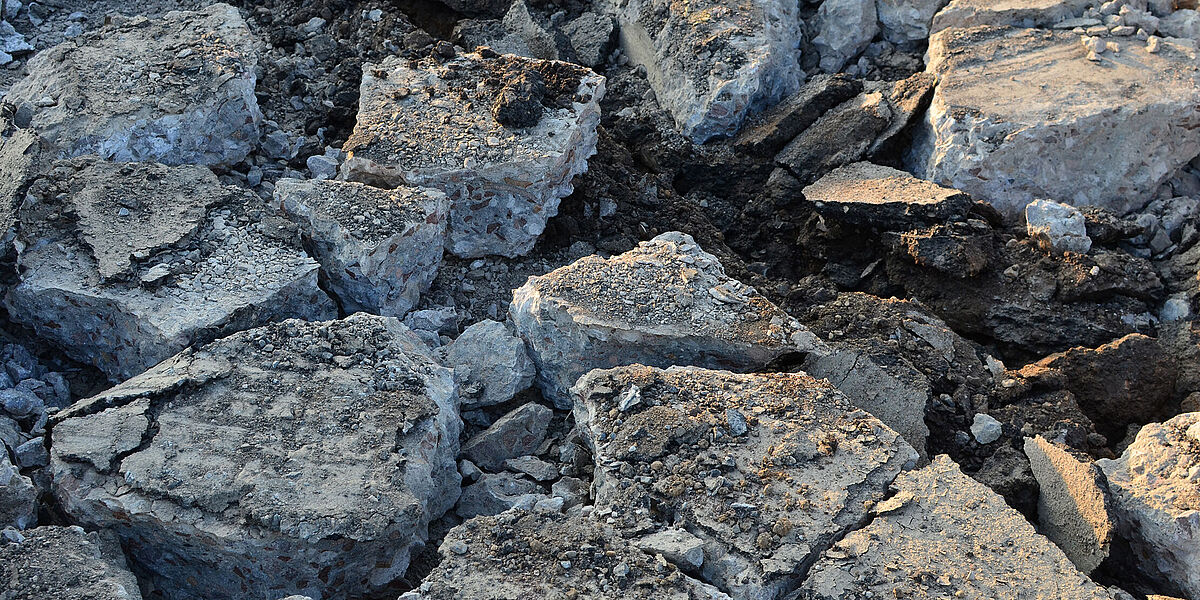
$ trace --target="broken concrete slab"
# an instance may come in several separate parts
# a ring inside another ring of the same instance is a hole
[[[968,195],[956,190],[918,179],[903,171],[867,162],[857,162],[834,170],[803,190],[804,199],[817,204],[817,211],[827,218],[844,222],[850,225],[897,230],[917,226],[965,219],[974,202]]]
[[[1153,423],[1142,427],[1133,443],[1115,460],[1104,459],[1097,462],[1107,478],[1117,519],[1118,532],[1132,545],[1134,557],[1141,569],[1158,581],[1161,591],[1187,597],[1200,595],[1200,494],[1197,478],[1200,471],[1200,413],[1182,413],[1162,423]]]
[[[560,408],[570,408],[569,389],[580,376],[592,369],[639,363],[653,366],[692,365],[741,371],[756,369],[784,355],[817,351],[825,346],[809,331],[753,289],[727,276],[717,258],[703,251],[689,235],[673,232],[661,235],[624,254],[607,259],[591,256],[529,281],[514,292],[508,313],[538,368],[537,381],[544,394]]]
[[[883,499],[889,482],[917,460],[917,454],[900,436],[871,415],[855,407],[831,385],[803,374],[742,375],[692,367],[660,369],[638,365],[589,372],[573,389],[575,418],[595,458],[595,511],[625,535],[640,537],[669,528],[681,528],[705,541],[701,577],[738,598],[777,599],[799,585],[798,576],[820,550],[860,522],[869,504]]]
[[[524,342],[502,322],[484,320],[470,326],[450,344],[439,349],[437,353],[443,364],[454,369],[459,386],[461,402],[464,408],[476,408],[505,403],[532,385],[536,372],[535,366],[526,349]]]
[[[21,211],[18,235],[20,280],[3,301],[13,320],[30,327],[77,359],[96,366],[114,380],[127,379],[190,345],[272,321],[289,318],[319,319],[336,317],[336,305],[317,285],[317,264],[303,252],[284,218],[268,216],[265,205],[249,190],[221,185],[211,170],[195,166],[168,167],[157,163],[110,163],[88,157],[62,161],[32,185]]]
[[[87,532],[79,527],[46,526],[20,532],[20,542],[0,543],[0,580],[5,582],[3,597],[7,600],[81,599],[96,600],[142,600],[138,582],[130,571],[118,540],[109,532]]]
[[[79,402],[54,417],[52,470],[54,494],[67,514],[78,522],[115,531],[131,550],[131,556],[169,599],[184,600],[215,597],[273,597],[296,593],[319,597],[348,597],[378,592],[405,573],[412,550],[425,542],[427,525],[453,506],[458,497],[460,480],[455,461],[461,427],[452,373],[432,360],[422,342],[397,320],[360,313],[343,320],[323,322],[288,321],[246,331],[186,351],[105,393]]]
[[[739,151],[761,156],[771,156],[779,152],[787,143],[814,123],[830,109],[858,95],[863,89],[862,81],[840,74],[820,74],[811,79],[798,91],[762,113],[751,118],[733,142],[735,148]]]
[[[38,499],[38,491],[29,477],[21,475],[17,467],[10,462],[7,449],[0,442],[0,529],[12,527],[22,531],[37,525]]]
[[[401,596],[401,600],[456,600],[464,598],[575,598],[601,600],[624,600],[628,598],[654,598],[664,600],[730,600],[728,596],[714,587],[692,579],[633,546],[600,521],[585,517],[570,517],[555,513],[533,513],[515,509],[496,516],[472,519],[452,529],[439,548],[442,560],[416,590]],[[504,560],[498,560],[492,548],[505,547]]]
[[[1109,555],[1114,533],[1114,525],[1105,484],[1100,469],[1094,463],[1077,459],[1064,449],[1040,436],[1025,439],[1024,451],[1029,460],[1039,487],[1038,518],[1044,534],[1059,546],[1073,563],[1085,574],[1091,574]]]
[[[105,159],[124,162],[151,161],[172,164],[232,165],[243,160],[258,144],[261,116],[255,95],[257,43],[236,8],[219,2],[196,12],[175,11],[151,20],[144,17],[114,19],[111,25],[86,33],[34,56],[26,65],[28,75],[12,87],[5,101],[34,108],[30,127],[55,145],[61,158],[95,154]]]
[[[534,453],[545,439],[547,429],[553,416],[553,410],[532,402],[517,408],[499,419],[489,427],[465,443],[462,449],[464,455],[480,468],[489,471],[498,472],[504,469],[504,460]]]
[[[351,182],[284,179],[276,183],[274,199],[290,220],[298,225],[305,245],[321,265],[323,276],[347,313],[362,312],[400,317],[414,307],[435,278],[442,259],[451,204],[443,192],[427,188],[402,187],[386,190]]]
[[[1077,570],[1058,547],[1036,532],[1021,514],[1006,505],[1002,498],[961,472],[956,464],[944,455],[935,458],[928,467],[900,474],[892,485],[895,495],[873,506],[869,523],[834,544],[812,568],[802,588],[788,599],[827,600],[846,598],[886,597],[909,598],[932,597],[1039,597],[1048,594],[1060,599],[1099,600],[1110,598],[1110,594]]]
[[[1099,205],[1122,213],[1143,207],[1172,174],[1200,153],[1200,76],[1193,68],[1195,58],[1179,49],[1150,53],[1141,42],[1125,44],[1120,53],[1106,53],[1099,62],[1092,62],[1076,34],[1070,32],[996,27],[942,30],[930,39],[927,70],[940,78],[931,105],[917,131],[907,164],[917,176],[965,191],[978,200],[990,201],[999,211],[1015,217],[1035,198],[1045,198],[1078,206]]]
[[[644,67],[658,102],[673,118],[679,131],[696,143],[736,134],[747,116],[772,105],[798,89],[805,76],[800,64],[801,20],[797,4],[775,0],[755,0],[740,5],[723,0],[706,0],[690,3],[681,9],[666,0],[633,0],[607,3],[606,10],[618,16],[621,47],[632,61]]]
[[[999,1],[979,0],[952,0],[933,17],[931,33],[937,33],[945,29],[984,26],[1048,27],[1070,18],[1081,16],[1089,5],[1093,3],[1088,0],[1003,0]]]
[[[387,187],[406,185],[439,188],[450,197],[451,212],[446,249],[462,258],[495,255],[511,257],[527,254],[558,209],[560,200],[573,191],[572,177],[586,171],[588,158],[595,152],[605,78],[577,65],[489,53],[487,58],[480,54],[462,54],[443,63],[432,57],[414,63],[396,56],[364,67],[358,123],[343,148],[349,154],[342,166],[342,178]],[[487,108],[503,116],[518,108],[529,117],[517,126],[505,126]],[[540,93],[517,102],[514,95],[522,84]]]

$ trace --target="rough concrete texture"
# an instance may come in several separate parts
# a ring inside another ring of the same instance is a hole
[[[17,467],[10,462],[5,444],[0,444],[0,529],[11,527],[22,530],[35,526],[37,522],[37,503],[38,491],[29,477],[21,475]]]
[[[884,38],[893,43],[919,42],[927,39],[931,32],[930,28],[935,16],[947,4],[947,0],[876,0],[876,11]]]
[[[1095,4],[1089,0],[952,0],[933,17],[931,33],[936,33],[949,28],[965,28],[986,25],[1009,26],[1026,26],[1047,27],[1082,14],[1089,4]]]
[[[52,465],[54,492],[64,511],[80,523],[117,532],[136,561],[170,599],[277,597],[298,593],[329,599],[356,597],[381,590],[405,573],[412,549],[424,543],[428,523],[452,507],[458,496],[460,479],[455,461],[461,427],[452,373],[434,362],[423,343],[396,319],[359,314],[344,320],[324,322],[287,321],[244,332],[187,351],[102,394],[80,402],[55,417]]]
[[[169,167],[154,163],[115,164],[87,157],[61,162],[33,184],[20,213],[19,248],[20,283],[10,290],[4,302],[13,320],[30,327],[78,360],[97,366],[114,380],[127,379],[190,345],[275,320],[290,318],[319,319],[336,317],[336,305],[317,287],[317,264],[306,256],[285,219],[266,215],[266,207],[251,191],[222,185],[208,168],[193,166]]]
[[[1038,518],[1044,534],[1061,548],[1068,557],[1082,572],[1090,574],[1109,556],[1114,530],[1114,526],[1105,485],[1099,467],[1090,461],[1084,462],[1040,436],[1025,439],[1024,450],[1039,486]]]
[[[496,516],[472,519],[451,530],[440,547],[441,562],[416,590],[402,596],[400,600],[455,600],[464,599],[519,600],[529,598],[616,600],[635,598],[662,600],[729,600],[729,596],[680,572],[663,561],[634,547],[602,522],[585,517],[569,517],[556,513],[534,513],[515,509]]]
[[[852,225],[896,229],[924,223],[932,224],[965,218],[973,203],[969,196],[959,191],[918,179],[903,171],[867,162],[857,162],[834,170],[803,190],[805,200],[818,204],[816,209],[824,216]]]
[[[589,372],[574,388],[574,416],[595,459],[596,510],[626,536],[644,537],[667,528],[683,529],[705,542],[700,575],[734,597],[764,600],[779,598],[800,584],[799,577],[822,549],[861,521],[870,503],[884,499],[887,486],[902,469],[912,467],[918,455],[898,434],[855,406],[829,384],[802,374],[743,375],[688,367],[663,370],[638,365]]]
[[[1097,462],[1107,478],[1116,514],[1119,533],[1131,543],[1135,558],[1143,570],[1168,586],[1161,591],[1191,597],[1200,596],[1200,487],[1200,413],[1192,412],[1179,415],[1162,423],[1153,423],[1142,427],[1133,443],[1115,460],[1104,459]]]
[[[402,187],[386,190],[351,182],[284,179],[276,183],[274,199],[288,217],[298,225],[305,245],[321,265],[322,273],[347,313],[363,312],[401,317],[416,305],[435,277],[442,260],[451,203],[443,192],[427,188]]]
[[[1028,203],[1024,209],[1027,234],[1036,241],[1042,249],[1058,253],[1071,252],[1086,254],[1092,246],[1092,240],[1088,237],[1084,215],[1076,208],[1070,205],[1039,199]]]
[[[528,455],[536,451],[545,438],[548,427],[553,416],[552,410],[538,404],[530,403],[519,407],[502,417],[485,430],[466,442],[463,447],[463,455],[481,468],[490,471],[502,471],[505,459]]]
[[[748,121],[733,142],[737,150],[755,155],[770,156],[775,154],[800,133],[807,129],[832,108],[854,97],[862,91],[863,85],[861,81],[839,74],[830,75],[820,74],[807,81],[801,89]]]
[[[849,534],[828,550],[814,566],[804,585],[790,600],[828,600],[850,598],[1042,598],[1096,600],[1111,598],[1106,589],[1095,584],[1075,568],[1061,550],[1041,535],[1016,511],[1005,504],[1002,498],[961,472],[947,456],[937,456],[929,466],[899,475],[892,487],[896,494],[874,506],[869,524]]]
[[[168,164],[232,165],[241,161],[258,145],[261,116],[255,95],[257,43],[236,8],[219,3],[195,12],[173,11],[151,21],[143,17],[115,19],[112,25],[77,37],[36,55],[27,64],[28,75],[11,89],[5,101],[34,107],[30,127],[54,143],[61,158],[92,154],[114,161],[153,161]]]
[[[879,31],[879,25],[875,0],[826,0],[820,4],[817,14],[818,34],[812,40],[820,55],[820,68],[828,73],[839,72],[845,64],[864,50]]]
[[[138,582],[127,567],[126,560],[116,536],[106,532],[87,532],[79,527],[46,526],[21,532],[21,542],[0,543],[0,597],[8,600],[141,600]]]
[[[442,348],[438,352],[443,364],[454,369],[460,396],[464,409],[503,404],[531,386],[536,374],[535,366],[526,349],[524,342],[502,322],[486,320],[470,326],[451,344]]]
[[[729,277],[715,257],[703,251],[689,235],[673,232],[661,235],[624,254],[606,259],[594,255],[529,281],[514,292],[509,314],[538,368],[538,383],[544,394],[562,408],[570,408],[569,388],[588,370],[637,363],[655,366],[688,365],[743,371],[758,368],[783,355],[824,350],[824,345],[809,331],[753,289]]]
[[[605,78],[585,68],[562,62],[537,60],[506,55],[463,54],[442,64],[432,57],[415,63],[397,57],[364,66],[357,126],[343,148],[349,154],[341,169],[343,178],[391,187],[408,185],[442,189],[450,198],[451,212],[446,249],[463,258],[487,255],[520,256],[530,251],[550,218],[557,214],[559,202],[573,191],[572,177],[586,171],[588,158],[595,153]],[[520,126],[505,126],[486,108],[505,116],[504,108],[530,111]],[[512,103],[512,95],[528,82],[530,97]]]
[[[723,0],[703,0],[680,5],[664,0],[635,0],[619,2],[609,0],[607,9],[618,17],[622,48],[632,61],[645,67],[650,85],[660,105],[672,116],[679,131],[697,143],[736,134],[747,116],[773,104],[798,89],[804,78],[800,63],[801,20],[797,3],[774,0],[751,0],[742,4]]]
[[[1122,213],[1145,206],[1162,183],[1200,152],[1200,94],[1194,51],[1172,44],[1152,54],[1134,37],[1117,53],[1108,51],[1093,62],[1078,35],[1070,32],[995,27],[942,30],[930,39],[926,69],[940,80],[909,157],[910,167],[917,176],[966,191],[976,199],[989,201],[1000,211],[1015,217],[1034,198],[1046,198],[1078,206],[1097,205]]]
[[[53,149],[49,143],[28,128],[12,131],[12,135],[0,135],[0,172],[4,172],[4,177],[0,178],[0,246],[8,249],[15,234],[15,229],[19,207],[24,198],[24,190],[30,179],[34,178],[46,164],[52,162]]]
[[[461,518],[468,519],[478,516],[489,516],[498,514],[519,505],[529,508],[540,499],[547,498],[540,487],[532,480],[509,473],[482,473],[478,481],[464,487],[455,512]]]

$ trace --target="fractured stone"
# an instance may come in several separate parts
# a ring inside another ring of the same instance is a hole
[[[5,582],[4,591],[0,593],[6,600],[45,600],[49,599],[74,600],[142,600],[137,580],[127,567],[126,560],[116,536],[106,532],[86,532],[80,527],[46,526],[20,532],[20,542],[0,543],[0,581]]]

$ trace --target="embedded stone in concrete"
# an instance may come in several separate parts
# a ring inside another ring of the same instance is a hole
[[[114,380],[127,379],[188,346],[272,321],[290,318],[319,319],[336,317],[335,303],[317,286],[317,264],[305,254],[287,220],[269,215],[264,204],[249,190],[221,185],[211,170],[196,166],[169,167],[153,163],[120,164],[81,158],[61,162],[32,184],[18,218],[20,282],[7,293],[5,305],[14,321],[28,326],[78,360],[97,366]]]
[[[386,190],[350,182],[283,179],[276,183],[275,200],[289,218],[298,225],[305,244],[320,263],[324,276],[348,313],[363,311],[386,316],[402,316],[416,305],[435,277],[442,260],[450,209],[449,201],[443,192],[427,188],[404,187]]]
[[[727,276],[716,258],[702,250],[689,235],[674,232],[663,234],[626,253],[607,259],[592,255],[541,277],[533,277],[515,292],[508,312],[538,368],[538,383],[544,394],[562,408],[570,408],[569,388],[588,370],[637,363],[655,366],[692,365],[741,371],[756,369],[783,355],[824,350],[824,346],[814,335],[756,291]]]
[[[46,526],[20,532],[18,542],[0,542],[0,581],[4,582],[2,596],[7,600],[44,600],[51,599],[74,600],[142,600],[138,582],[130,571],[116,536],[106,532],[86,532],[80,527]]]
[[[349,154],[342,167],[342,178],[390,187],[405,185],[442,189],[451,201],[451,212],[446,249],[463,258],[487,255],[520,256],[530,251],[550,218],[557,214],[560,199],[573,192],[572,178],[587,170],[587,159],[595,152],[605,78],[583,67],[555,61],[545,61],[493,54],[462,54],[443,63],[432,57],[416,62],[393,56],[378,64],[364,65],[357,125],[343,148]],[[488,110],[491,106],[499,115],[523,114],[518,126],[505,126]]]
[[[5,100],[9,103],[34,107],[30,127],[55,145],[61,158],[92,154],[114,161],[151,161],[172,164],[232,165],[243,160],[258,144],[261,116],[255,95],[258,44],[236,8],[220,2],[195,12],[174,11],[156,19],[116,17],[111,25],[83,34],[34,56],[26,65],[28,75],[12,87]]]
[[[168,599],[269,597],[299,594],[328,598],[355,597],[379,592],[406,572],[412,550],[425,542],[427,525],[455,504],[461,484],[455,461],[461,427],[452,373],[431,359],[423,343],[397,320],[360,313],[341,321],[309,322],[291,320],[243,332],[189,350],[100,395],[79,402],[54,417],[52,469],[54,494],[73,521],[117,532],[135,560]]]
[[[1103,477],[1099,468],[1094,463],[1079,460],[1065,450],[1040,436],[1025,439],[1024,449],[1039,487],[1038,515],[1042,530],[1051,541],[1055,542],[1081,571],[1091,574],[1109,555],[1114,531],[1114,526]]]
[[[911,468],[918,455],[900,436],[871,415],[855,407],[829,383],[802,374],[745,375],[688,367],[663,370],[636,365],[590,372],[574,387],[574,416],[595,459],[595,514],[626,535],[642,538],[657,531],[682,529],[704,541],[700,577],[738,598],[777,599],[800,584],[799,575],[821,550],[861,522],[870,504],[883,499],[888,485],[902,469]],[[620,409],[631,389],[637,392],[640,402],[625,410]],[[699,557],[684,552],[682,568],[694,566]]]

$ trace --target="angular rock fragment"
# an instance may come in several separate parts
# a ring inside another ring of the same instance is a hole
[[[502,470],[506,459],[527,455],[534,453],[545,439],[547,429],[553,416],[553,410],[537,404],[525,404],[502,417],[485,430],[466,442],[463,447],[463,455],[481,468],[493,472]]]
[[[1010,215],[1017,215],[1033,198],[1045,198],[1078,206],[1099,205],[1123,213],[1143,206],[1174,172],[1200,153],[1200,77],[1193,68],[1194,59],[1174,50],[1150,54],[1141,43],[1128,43],[1120,53],[1107,53],[1099,64],[1090,61],[1078,35],[1070,32],[990,27],[943,30],[930,39],[927,70],[940,80],[909,157],[914,174],[962,190]]]
[[[1196,482],[1200,469],[1200,413],[1192,412],[1179,415],[1162,423],[1152,423],[1142,428],[1134,441],[1118,459],[1096,461],[1107,477],[1120,534],[1130,542],[1140,567],[1160,583],[1163,591],[1188,597],[1200,596],[1200,485]]]
[[[175,11],[150,21],[143,17],[116,19],[112,25],[84,34],[38,54],[27,63],[28,75],[11,89],[5,100],[17,106],[33,106],[33,116],[29,126],[54,144],[61,158],[92,154],[114,161],[152,161],[167,164],[233,165],[244,159],[258,143],[261,117],[255,96],[257,44],[237,9],[221,2],[196,12]]]
[[[1024,207],[1028,235],[1035,240],[1045,250],[1061,253],[1069,251],[1085,255],[1091,249],[1092,241],[1088,236],[1084,215],[1073,206],[1045,200],[1034,200]]]
[[[918,179],[903,171],[867,162],[858,162],[834,170],[803,190],[804,199],[817,204],[817,209],[823,216],[852,225],[895,229],[965,219],[973,203],[970,197],[959,191]]]
[[[827,383],[801,374],[745,375],[688,367],[663,370],[638,365],[590,372],[574,387],[574,415],[595,458],[596,515],[605,516],[624,535],[644,535],[669,528],[682,529],[704,541],[701,577],[738,598],[776,599],[798,586],[797,576],[823,548],[862,520],[869,503],[880,500],[896,474],[915,463],[918,455],[899,435],[862,410],[854,408],[843,395]],[[638,394],[639,402],[625,409],[630,392]]]
[[[386,316],[402,316],[414,307],[435,278],[442,259],[451,204],[443,192],[427,188],[400,188],[385,190],[351,182],[283,179],[277,182],[274,197],[287,216],[298,225],[305,244],[320,263],[324,276],[348,313],[363,311]]]
[[[13,320],[31,327],[77,359],[95,365],[115,380],[129,378],[188,346],[267,322],[288,318],[321,319],[336,316],[336,306],[317,286],[317,264],[306,256],[282,218],[268,216],[264,204],[246,189],[222,186],[208,168],[192,166],[170,167],[154,163],[119,164],[81,158],[61,162],[30,186],[29,198],[21,209],[18,237],[21,280],[4,299]]]
[[[637,363],[655,366],[692,365],[741,371],[755,369],[789,353],[806,353],[823,348],[823,344],[795,320],[746,285],[728,277],[715,257],[703,251],[689,235],[674,232],[663,234],[620,256],[604,259],[594,255],[540,277],[533,277],[515,292],[508,312],[538,367],[538,383],[544,394],[562,408],[570,408],[569,388],[588,370]]]
[[[4,444],[0,444],[0,529],[11,527],[22,530],[37,525],[38,493],[30,478],[21,475],[18,469],[10,461]]]
[[[0,581],[4,582],[5,592],[0,593],[7,600],[85,599],[90,600],[142,600],[138,582],[127,567],[126,560],[116,536],[106,532],[86,532],[80,527],[45,526],[21,532],[19,542],[0,543]]]
[[[877,0],[876,6],[880,27],[884,38],[895,44],[923,41],[929,37],[931,24],[938,13],[946,4],[948,0]]]
[[[479,481],[464,487],[455,512],[462,518],[467,519],[478,516],[489,516],[499,514],[521,504],[528,510],[538,500],[546,497],[539,486],[531,480],[509,473],[482,473]]]
[[[584,517],[569,517],[554,513],[530,513],[517,509],[495,516],[472,519],[451,530],[438,550],[443,559],[417,589],[402,596],[401,600],[455,600],[471,598],[511,599],[530,598],[573,598],[603,600],[623,600],[631,598],[650,598],[664,600],[730,600],[728,596],[714,587],[692,579],[631,545],[602,522]],[[499,562],[492,549],[501,546],[512,549]]]
[[[532,385],[536,372],[534,363],[529,357],[524,343],[503,323],[485,320],[470,326],[451,344],[438,351],[445,365],[454,369],[456,379],[459,383],[461,400],[464,408],[474,408],[501,404],[508,401]]]
[[[987,0],[952,0],[933,17],[931,34],[950,28],[966,28],[985,25],[1004,26],[1048,27],[1068,19],[1081,15],[1091,2],[1087,0],[1006,0],[998,2]],[[1096,25],[1100,24],[1098,19],[1091,22]]]
[[[828,600],[851,598],[940,598],[944,597],[1013,598],[1051,597],[1066,600],[1102,600],[1112,596],[1079,572],[1058,547],[1037,533],[1025,519],[990,490],[963,474],[947,456],[938,456],[927,468],[900,474],[892,486],[895,495],[873,506],[871,522],[837,542],[813,567],[805,584],[789,599]]]
[[[1055,542],[1081,571],[1091,574],[1109,555],[1114,529],[1108,497],[1099,468],[1091,462],[1082,462],[1063,449],[1040,436],[1025,439],[1024,448],[1039,486],[1038,515],[1042,530],[1051,541]]]
[[[580,63],[590,68],[596,68],[602,66],[612,50],[615,34],[615,22],[611,16],[598,14],[593,12],[584,12],[580,16],[565,24],[561,29],[567,37]]]
[[[817,14],[819,33],[812,41],[820,54],[820,66],[824,71],[831,73],[840,71],[847,61],[857,56],[871,41],[879,31],[879,26],[875,0],[826,0],[820,4]]]
[[[814,123],[829,110],[860,93],[863,87],[861,81],[841,74],[829,75],[818,75],[807,82],[800,90],[753,118],[734,140],[734,147],[740,151],[757,155],[770,156],[776,153],[791,140]]]
[[[397,320],[359,313],[341,321],[307,322],[291,320],[236,334],[187,351],[100,395],[80,402],[55,417],[52,467],[54,491],[65,512],[78,522],[115,531],[131,551],[131,555],[169,599],[275,597],[296,593],[328,598],[354,597],[378,591],[405,573],[412,549],[424,543],[428,524],[455,504],[461,483],[455,462],[461,426],[452,374],[427,355],[424,344]]]
[[[584,68],[562,62],[533,60],[509,55],[462,54],[442,64],[432,57],[415,63],[394,56],[376,65],[365,65],[357,125],[343,148],[349,155],[342,168],[342,178],[389,187],[405,185],[441,188],[450,198],[451,212],[446,249],[461,257],[496,255],[514,257],[528,253],[557,209],[561,198],[571,194],[573,177],[587,170],[587,159],[595,152],[604,78]],[[522,114],[516,126],[504,126],[487,110],[490,106],[503,115]],[[521,85],[539,79],[543,93],[524,98],[518,92]]]
[[[754,0],[740,5],[723,0],[706,0],[689,4],[681,9],[666,0],[633,0],[625,3],[613,3],[608,7],[618,18],[622,48],[634,62],[646,68],[647,77],[659,104],[672,116],[680,132],[700,144],[712,138],[735,135],[747,116],[773,104],[798,89],[804,77],[800,64],[801,21],[797,4],[775,0]]]

